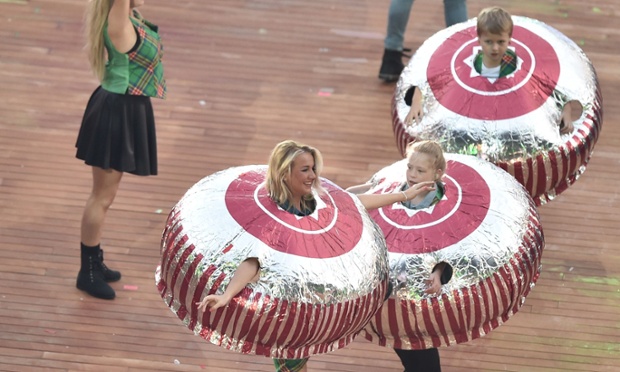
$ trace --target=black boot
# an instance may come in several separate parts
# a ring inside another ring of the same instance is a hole
[[[101,248],[99,252],[99,257],[103,274],[104,280],[107,282],[115,282],[121,279],[121,273],[118,271],[112,270],[107,267],[104,262],[103,250]]]
[[[382,62],[379,73],[379,78],[387,82],[393,82],[397,81],[404,67],[402,60],[403,56],[407,56],[402,51],[385,49],[383,55]]]
[[[82,244],[81,247],[81,267],[77,277],[76,287],[86,292],[91,296],[103,299],[115,299],[115,291],[106,283],[102,269],[102,265],[100,259],[100,248],[98,244],[96,247],[89,247]]]

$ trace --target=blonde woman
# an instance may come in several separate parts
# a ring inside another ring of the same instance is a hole
[[[276,145],[271,154],[269,160],[265,184],[268,193],[271,199],[287,212],[300,216],[306,216],[312,214],[317,206],[312,191],[320,194],[324,192],[320,184],[320,175],[323,164],[322,156],[318,149],[290,140],[286,140]],[[256,258],[250,257],[240,264],[225,291],[222,295],[207,295],[201,302],[197,303],[199,310],[203,312],[207,310],[213,311],[228,304],[248,283],[258,280],[260,273],[260,265]],[[357,195],[366,209],[377,208],[394,203],[415,199],[419,194],[427,192],[434,186],[434,182],[422,182],[405,190],[390,194],[375,194]],[[308,358],[303,359],[274,359],[274,363],[276,372],[306,372]]]
[[[86,21],[87,48],[91,67],[101,84],[93,93],[86,107],[76,144],[76,157],[84,161],[92,170],[93,187],[83,213],[81,224],[81,267],[77,277],[77,287],[92,296],[104,299],[114,299],[115,293],[108,283],[119,280],[121,276],[119,272],[108,269],[103,262],[103,252],[100,247],[102,229],[106,213],[114,199],[124,172],[144,176],[157,174],[157,159],[154,117],[150,97],[164,98],[166,90],[161,61],[163,51],[157,27],[144,19],[136,9],[143,4],[143,0],[89,0]]]

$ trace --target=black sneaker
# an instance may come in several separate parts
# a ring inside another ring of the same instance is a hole
[[[384,49],[384,53],[383,55],[382,62],[379,73],[379,78],[383,80],[388,83],[397,81],[404,67],[402,60],[403,57],[410,57],[403,52],[410,51],[410,49],[404,49],[403,51]]]

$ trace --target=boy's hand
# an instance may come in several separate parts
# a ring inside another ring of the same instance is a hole
[[[415,122],[415,124],[419,124],[421,122],[423,114],[420,103],[413,102],[410,110],[405,120],[405,124],[407,127],[412,126]]]
[[[442,286],[441,281],[441,272],[440,270],[436,270],[430,274],[430,276],[427,282],[428,287],[426,291],[425,291],[427,294],[438,295],[440,294]]]
[[[572,118],[572,114],[571,109],[570,102],[564,106],[563,111],[561,116],[560,127],[560,134],[562,135],[572,133],[574,129]]]
[[[421,121],[423,116],[422,103],[422,96],[419,88],[415,88],[411,103],[411,108],[405,120],[405,124],[407,127],[413,125],[414,123],[419,124]]]

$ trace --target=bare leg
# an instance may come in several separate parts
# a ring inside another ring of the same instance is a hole
[[[98,245],[101,238],[103,225],[107,211],[113,202],[117,192],[123,173],[110,169],[105,170],[97,167],[92,167],[93,181],[93,187],[85,207],[82,218],[81,227],[81,241],[84,245],[93,247]]]
[[[76,287],[95,297],[105,299],[112,299],[116,296],[114,291],[106,282],[120,279],[120,273],[108,269],[103,263],[103,253],[99,245],[102,233],[102,229],[106,214],[116,195],[123,173],[115,170],[106,170],[96,167],[92,167],[93,181],[93,187],[83,212],[81,228],[81,266],[77,278]]]

